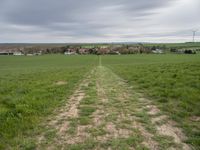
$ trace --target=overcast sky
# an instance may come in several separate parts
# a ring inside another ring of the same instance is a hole
[[[57,42],[61,43],[72,42],[183,42],[192,40],[192,30],[196,29],[200,29],[200,0],[0,0],[0,43],[9,42],[18,42],[22,43],[27,42],[51,42],[55,43]],[[200,30],[195,39],[200,42]]]

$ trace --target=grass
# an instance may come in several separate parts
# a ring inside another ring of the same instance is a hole
[[[104,127],[101,126],[97,127],[88,129],[88,131],[93,137],[102,136],[106,134],[107,132],[102,128]]]
[[[79,121],[80,125],[87,125],[91,123],[92,119],[91,115],[96,111],[95,104],[97,103],[96,90],[96,85],[94,84],[95,80],[91,78],[90,77],[90,82],[87,87],[86,89],[85,87],[85,94],[88,95],[84,98],[83,99],[80,103],[79,108]]]
[[[89,139],[83,143],[74,145],[71,145],[66,148],[66,150],[91,150],[95,148],[97,142],[96,141],[92,139]]]
[[[5,57],[0,57],[0,149],[35,149],[34,135],[39,134],[44,130],[39,128],[41,123],[58,108],[65,104],[68,98],[76,88],[79,83],[92,68],[97,66],[96,74],[90,77],[88,86],[83,86],[82,89],[86,95],[78,106],[79,112],[78,118],[69,119],[69,128],[66,133],[76,136],[77,127],[91,125],[93,122],[94,112],[100,109],[104,110],[105,115],[101,126],[93,127],[86,131],[93,136],[83,143],[69,145],[68,149],[93,149],[97,145],[103,148],[126,149],[133,147],[137,149],[145,149],[141,143],[144,139],[137,132],[130,128],[131,124],[130,118],[120,118],[120,114],[124,113],[138,117],[141,124],[151,133],[155,132],[154,128],[151,124],[146,112],[136,113],[136,108],[141,107],[142,103],[137,102],[137,93],[141,93],[155,104],[166,114],[179,123],[179,125],[184,131],[188,137],[187,143],[192,144],[197,150],[200,146],[200,125],[198,121],[192,120],[192,117],[200,117],[200,55],[180,55],[170,54],[158,55],[149,54],[145,55],[102,56],[101,63],[103,67],[98,67],[98,56],[75,56],[49,55],[34,57],[15,57],[11,56]],[[125,138],[112,138],[104,143],[98,142],[94,139],[98,136],[103,136],[108,133],[105,130],[105,124],[111,121],[118,128],[128,129],[135,134]],[[156,136],[154,137],[164,149],[173,144],[170,139],[166,139],[166,137]],[[55,131],[49,129],[46,133],[47,139],[52,139],[55,135]],[[104,92],[101,96],[97,95],[97,81]],[[99,99],[106,99],[107,101],[103,103]],[[63,81],[64,84],[57,84],[58,81]],[[127,82],[127,86],[122,84]],[[129,92],[134,89],[133,93]]]
[[[67,97],[70,96],[77,84],[92,67],[96,65],[96,57],[92,57],[88,56],[84,57],[76,56],[68,57],[60,55],[46,55],[48,56],[28,57],[1,57],[0,60],[0,118],[0,149],[5,149],[9,147],[12,149],[17,147],[21,149],[26,149],[27,145],[29,145],[27,138],[32,136],[40,130],[38,126],[40,122],[53,112],[54,109],[60,106],[64,103],[66,103]],[[59,81],[64,81],[67,83],[63,85],[55,85]],[[30,147],[33,145],[30,139]]]
[[[106,65],[136,89],[134,90],[144,93],[148,97],[155,103],[166,113],[173,119],[179,123],[180,127],[182,127],[189,138],[188,138],[187,142],[191,144],[195,147],[200,147],[200,126],[199,122],[192,121],[190,117],[196,116],[200,116],[200,69],[200,55],[171,55],[168,54],[164,55],[149,55],[115,56],[106,56],[102,58],[103,65]]]

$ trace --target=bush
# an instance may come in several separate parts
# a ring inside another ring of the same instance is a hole
[[[185,50],[184,53],[187,54],[196,54],[196,51],[190,50]]]

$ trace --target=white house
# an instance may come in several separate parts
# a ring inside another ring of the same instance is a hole
[[[22,56],[25,55],[21,52],[14,52],[13,55],[16,56]]]
[[[76,53],[77,52],[72,52],[68,51],[63,53],[65,54],[63,55],[75,55]]]
[[[156,54],[163,54],[163,50],[159,49],[154,50],[152,52]]]

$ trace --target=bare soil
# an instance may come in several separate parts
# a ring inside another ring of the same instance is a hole
[[[115,141],[121,141],[118,146],[121,144],[128,147],[125,149],[140,149],[145,148],[153,150],[166,149],[172,149],[189,150],[192,148],[184,142],[187,138],[184,134],[181,129],[177,127],[177,123],[170,120],[168,116],[162,113],[162,111],[150,100],[146,98],[140,93],[135,92],[128,84],[109,69],[103,66],[99,66],[93,70],[90,74],[77,88],[63,107],[58,110],[55,116],[52,116],[46,126],[47,130],[56,130],[51,140],[46,135],[45,131],[38,139],[38,149],[66,149],[70,149],[71,146],[87,146],[87,144],[92,144],[85,141],[92,140],[96,142],[95,146],[89,149],[110,149],[108,150],[116,149]],[[96,96],[96,102],[90,105],[96,109],[88,119],[92,120],[84,125],[80,125],[80,114],[79,116],[81,102],[84,98],[90,96],[86,93],[89,92]],[[133,143],[127,142],[130,138],[137,140]],[[162,145],[167,141],[173,143],[172,145]],[[199,121],[199,117],[194,117],[190,120]],[[61,85],[65,83],[65,82],[60,81],[56,84]],[[92,88],[92,84],[95,86],[96,94]],[[171,137],[172,141],[167,137]]]

